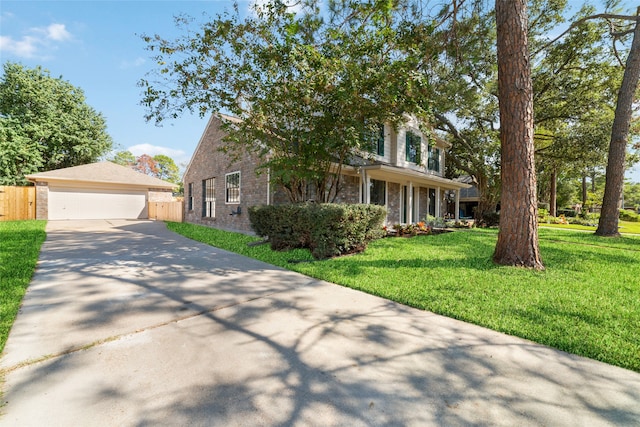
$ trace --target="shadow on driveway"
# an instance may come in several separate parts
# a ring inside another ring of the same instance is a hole
[[[550,349],[533,343],[313,279],[188,240],[166,230],[164,224],[152,222],[98,221],[76,224],[50,222],[39,265],[5,350],[1,365],[6,371],[4,420],[10,425],[255,425],[300,426],[416,425],[640,425],[640,374]]]

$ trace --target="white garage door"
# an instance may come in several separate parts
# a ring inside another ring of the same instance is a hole
[[[48,218],[52,220],[69,219],[132,219],[147,218],[146,192],[114,190],[92,190],[50,187],[48,198]]]

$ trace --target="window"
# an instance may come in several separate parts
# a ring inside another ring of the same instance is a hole
[[[370,204],[385,206],[386,204],[386,181],[371,179],[370,182]]]
[[[417,135],[410,131],[406,131],[406,161],[418,164],[421,162],[421,137]]]
[[[381,156],[385,156],[384,145],[385,141],[384,128],[384,124],[379,124],[375,126],[375,131],[370,131],[366,133],[364,137],[366,145],[371,153]]]
[[[435,172],[440,172],[440,149],[432,146],[429,148],[428,165],[428,170],[437,171]]]
[[[202,181],[202,198],[203,202],[202,207],[202,218],[215,218],[215,201],[214,192],[215,182],[215,178],[211,178]]]
[[[188,192],[187,190],[188,196],[188,210],[191,211],[193,210],[193,183],[189,183],[188,186]]]
[[[236,204],[240,203],[240,171],[231,173],[225,175],[225,199],[227,204]]]

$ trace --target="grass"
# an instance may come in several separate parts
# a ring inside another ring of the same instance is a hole
[[[493,329],[573,353],[640,372],[640,237],[601,238],[589,233],[544,228],[539,231],[541,252],[547,270],[541,272],[494,265],[491,260],[498,231],[477,229],[439,235],[384,239],[373,242],[365,253],[323,261],[294,263],[288,261],[313,261],[308,251],[274,252],[266,245],[248,247],[247,243],[258,239],[249,236],[188,224],[168,223],[169,228],[190,238],[311,276],[387,298],[401,303]]]
[[[0,354],[4,348],[10,330],[16,316],[26,289],[34,272],[41,246],[45,239],[45,221],[8,221],[0,223]]]
[[[575,224],[551,224],[541,223],[538,225],[542,228],[557,228],[578,230],[595,231],[598,226],[590,226]],[[620,233],[625,234],[640,234],[640,222],[619,221],[619,229]],[[593,223],[597,224],[597,220]]]

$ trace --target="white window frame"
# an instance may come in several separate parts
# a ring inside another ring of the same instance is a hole
[[[203,184],[202,189],[203,193],[202,197],[203,201],[203,207],[202,218],[215,218],[215,177],[214,177],[203,180]],[[207,182],[211,184],[210,186],[207,186]],[[208,188],[211,191],[207,191]],[[209,213],[209,215],[206,214]]]
[[[241,171],[236,171],[226,174],[225,175],[225,204],[231,205],[235,205],[240,204],[241,200]],[[229,178],[233,175],[237,175],[237,186],[230,186]],[[233,190],[237,188],[237,199],[234,197],[230,197],[230,190]]]

